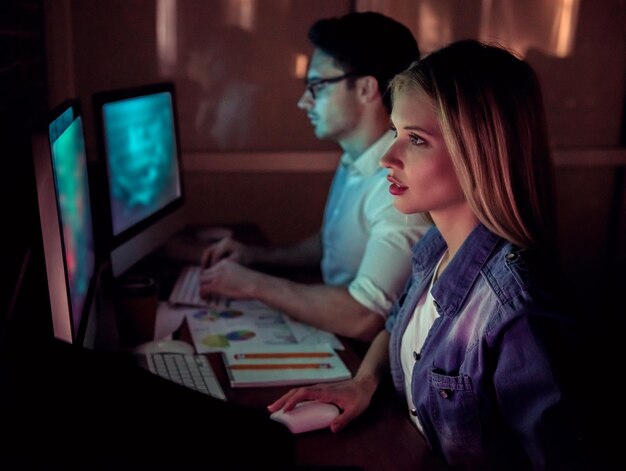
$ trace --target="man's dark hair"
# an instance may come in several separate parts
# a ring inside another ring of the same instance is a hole
[[[384,105],[391,110],[391,102],[387,89],[389,81],[398,73],[404,70],[413,62],[420,58],[420,52],[415,38],[407,27],[387,16],[373,12],[353,12],[344,16],[319,20],[312,25],[307,36],[314,46],[333,58],[339,67],[345,71],[364,76],[369,75],[376,77]]]

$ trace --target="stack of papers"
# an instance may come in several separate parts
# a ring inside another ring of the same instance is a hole
[[[351,373],[333,348],[328,344],[309,345],[301,344],[258,348],[243,347],[229,350],[223,353],[224,364],[229,376],[231,387],[248,387],[294,385],[343,380],[351,378]]]

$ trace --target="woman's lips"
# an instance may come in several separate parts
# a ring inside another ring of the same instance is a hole
[[[387,179],[391,184],[389,188],[389,192],[394,196],[398,196],[403,194],[408,188],[408,187],[403,185],[392,177],[388,175]]]

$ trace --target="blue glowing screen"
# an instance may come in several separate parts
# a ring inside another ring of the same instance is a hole
[[[102,112],[110,192],[113,234],[117,235],[152,215],[176,199],[181,196],[172,97],[170,93],[162,92],[107,103],[103,105]]]
[[[78,330],[90,284],[95,268],[94,244],[85,146],[82,122],[80,116],[72,121],[72,114],[65,113],[51,124],[49,130],[55,186],[63,240],[67,280],[68,278],[74,333]]]

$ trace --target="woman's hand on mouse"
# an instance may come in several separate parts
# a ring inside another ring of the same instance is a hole
[[[359,415],[368,407],[375,389],[365,381],[355,378],[350,380],[334,383],[325,383],[307,387],[295,388],[289,391],[267,407],[271,413],[281,409],[288,411],[294,408],[298,403],[309,400],[316,400],[322,402],[331,403],[337,406],[342,412],[330,423],[331,432],[338,432]]]

